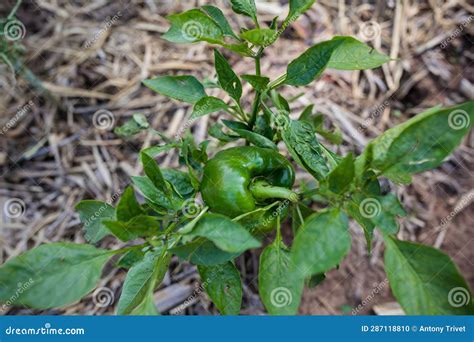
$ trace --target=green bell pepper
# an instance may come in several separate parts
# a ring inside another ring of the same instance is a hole
[[[242,146],[224,150],[216,154],[214,158],[208,161],[205,167],[201,184],[202,198],[211,211],[222,214],[233,218],[269,204],[272,199],[287,199],[291,201],[297,201],[297,195],[291,189],[295,179],[294,169],[287,159],[274,150],[250,146]]]

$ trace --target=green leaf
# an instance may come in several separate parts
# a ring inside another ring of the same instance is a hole
[[[265,148],[269,148],[274,150],[278,150],[278,147],[272,141],[265,137],[259,134],[249,130],[247,128],[245,125],[239,125],[239,123],[234,121],[222,120],[225,125],[231,129],[240,136],[245,139],[249,142],[256,146]]]
[[[202,171],[202,165],[200,164],[205,164],[207,162],[208,158],[206,150],[208,145],[209,141],[204,141],[199,144],[199,146],[196,146],[193,135],[188,132],[183,140],[181,144],[181,152],[180,157],[182,157],[187,165],[191,166],[195,170]]]
[[[327,67],[342,70],[359,70],[375,68],[389,61],[389,57],[379,53],[373,49],[352,37],[338,36],[330,40],[319,43],[308,49],[304,53],[294,60],[288,65],[285,83],[290,85],[299,86],[308,84],[321,75]]]
[[[352,37],[340,36],[332,38],[343,42],[332,54],[327,67],[339,70],[363,70],[376,68],[390,61],[390,57],[380,53],[373,48],[363,43]]]
[[[259,276],[258,284],[260,297],[268,312],[273,315],[295,315],[298,309],[304,285],[304,279],[298,272],[294,272],[294,268],[291,264],[290,253],[281,241],[277,240],[270,245],[266,247],[260,257]]]
[[[264,136],[270,140],[273,141],[273,140],[275,133],[274,129],[271,126],[271,118],[265,114],[261,114],[263,115],[257,115],[256,118],[255,125],[253,129],[254,132]]]
[[[474,117],[474,100],[459,105],[442,109],[438,107],[424,112],[403,123],[388,130],[369,143],[363,154],[358,159],[359,163],[364,164],[363,169],[371,168],[379,171],[385,176],[396,182],[409,182],[411,174],[422,172],[439,166],[443,161],[459,144],[465,135],[470,131]]]
[[[210,240],[215,243],[217,247],[226,252],[235,253],[241,253],[248,249],[260,247],[260,242],[253,237],[243,226],[231,220],[225,216],[217,214],[205,214],[197,224],[196,227],[186,236],[194,237],[199,236]]]
[[[301,55],[290,63],[287,68],[287,75],[285,80],[285,84],[297,86],[306,85],[310,83],[321,75],[327,66],[331,58],[332,53],[342,44],[341,40],[333,40],[321,42],[308,49]]]
[[[166,181],[168,181],[182,198],[189,198],[193,196],[195,192],[195,190],[192,184],[191,178],[190,178],[189,174],[179,170],[173,169],[168,169],[166,168],[161,170],[163,176]]]
[[[116,214],[117,220],[126,222],[139,215],[144,214],[144,211],[141,206],[136,199],[133,187],[127,186],[120,199],[117,205],[116,210]]]
[[[215,49],[214,51],[215,59],[215,68],[217,73],[218,81],[223,90],[225,91],[233,98],[238,102],[240,100],[242,93],[242,87],[241,82],[237,75],[235,74],[227,60],[224,57],[219,51]]]
[[[122,137],[126,138],[134,135],[140,132],[149,128],[149,124],[146,118],[143,114],[138,113],[133,115],[132,119],[129,120],[123,125],[114,129],[114,133]]]
[[[274,202],[264,207],[259,207],[254,210],[241,215],[235,218],[234,220],[239,222],[243,226],[251,233],[256,236],[267,233],[275,228],[277,223],[277,218],[279,215],[282,219],[286,217],[288,212],[288,207],[290,204],[290,200],[280,201]]]
[[[202,217],[208,210],[208,207],[206,207],[200,211],[197,215],[190,220],[185,223],[184,225],[180,226],[178,231],[176,232],[179,234],[187,234],[191,232]]]
[[[288,100],[285,99],[281,94],[276,92],[272,92],[272,100],[277,108],[285,114],[287,114],[291,112],[290,106]]]
[[[237,129],[244,130],[248,129],[248,128],[247,124],[243,123],[243,122],[227,120],[222,120],[223,123],[229,128],[233,130],[239,130]]]
[[[146,200],[156,205],[164,208],[170,210],[179,210],[179,204],[173,201],[154,185],[152,181],[148,177],[138,176],[132,176],[132,182],[142,194]]]
[[[256,21],[257,13],[256,6],[254,0],[229,0],[231,1],[232,9],[235,13],[244,15],[252,18],[254,22]]]
[[[170,190],[163,176],[159,166],[155,160],[147,154],[141,151],[140,156],[141,162],[143,166],[145,174],[151,181],[155,187],[161,191],[167,196],[169,197],[171,194]]]
[[[239,54],[240,55],[248,57],[252,57],[254,55],[253,54],[252,50],[248,47],[247,43],[235,44],[227,44],[223,43],[219,45],[221,45],[226,48],[230,50]]]
[[[130,268],[137,263],[142,260],[145,254],[146,253],[141,250],[135,249],[132,249],[124,254],[116,263],[115,266],[118,267],[128,269]]]
[[[278,34],[276,30],[270,29],[261,29],[258,28],[246,31],[240,34],[241,38],[255,45],[265,47],[271,45],[275,41]]]
[[[332,131],[325,130],[321,128],[317,128],[316,127],[315,132],[324,138],[331,143],[336,145],[340,145],[343,143],[343,139],[341,130],[337,127]]]
[[[283,22],[280,28],[278,29],[277,17],[274,18],[270,26],[271,29],[275,30],[274,34],[269,40],[269,42],[264,46],[268,46],[278,39],[281,35],[291,23],[297,20],[299,16],[309,9],[316,0],[290,0],[290,8],[289,12],[287,16]]]
[[[228,135],[222,131],[223,126],[219,123],[217,123],[213,125],[208,129],[208,134],[213,137],[219,140],[220,141],[225,143],[237,140],[240,137],[236,136]]]
[[[397,300],[408,315],[472,315],[474,311],[473,297],[468,285],[459,272],[456,266],[447,255],[438,250],[428,246],[410,242],[400,241],[392,237],[385,237],[385,268],[391,288]]]
[[[116,221],[109,221],[105,220],[103,223],[116,237],[125,242],[136,239],[140,237],[147,237],[156,236],[160,234],[161,223],[157,217],[144,215],[140,215],[132,218],[129,222]]]
[[[179,43],[191,43],[201,41],[206,41],[210,43],[218,44],[223,42],[223,31],[217,22],[212,19],[205,13],[199,9],[193,9],[182,13],[170,15],[166,17],[171,23],[171,27],[162,37],[170,42]]]
[[[270,80],[268,77],[255,75],[241,75],[241,78],[251,84],[252,87],[257,91],[262,92],[266,90]]]
[[[159,315],[154,299],[153,292],[149,291],[151,292],[146,293],[142,300],[130,313],[130,315],[139,316],[152,316]]]
[[[79,215],[80,219],[84,226],[86,240],[92,243],[96,243],[110,233],[101,221],[109,219],[115,219],[115,209],[107,203],[101,201],[91,200],[83,200],[77,204],[75,208]]]
[[[291,120],[286,117],[282,117],[282,137],[291,155],[295,161],[309,172],[318,180],[325,178],[329,170],[323,157],[322,158],[323,153],[321,145],[316,138],[311,125],[306,122]]]
[[[199,173],[201,173],[203,168],[202,164],[206,163],[208,158],[206,150],[208,145],[209,141],[202,141],[198,148],[194,141],[194,137],[188,132],[185,136],[180,145],[181,149],[180,156],[180,163],[186,165],[194,188],[197,190],[199,189]]]
[[[347,190],[349,186],[352,182],[354,178],[355,173],[354,166],[354,159],[352,153],[350,153],[328,174],[327,178],[328,186],[331,191],[337,194],[340,194]]]
[[[269,25],[269,29],[270,28],[275,30],[278,29],[278,20],[279,16],[277,16],[273,18]]]
[[[348,221],[346,216],[337,208],[324,211],[312,215],[306,219],[304,224],[299,230],[294,240],[291,255],[291,259],[297,271],[303,277],[307,277],[319,273],[323,273],[337,266],[348,253],[351,246],[351,238],[348,229]]]
[[[354,194],[353,194],[350,202],[346,204],[346,209],[351,216],[363,227],[368,245],[370,250],[370,243],[373,235],[373,231],[376,226],[378,228],[383,232],[387,234],[396,234],[398,231],[398,227],[397,216],[406,216],[406,213],[397,198],[394,194],[380,195],[370,195],[363,192]]]
[[[76,302],[93,290],[100,278],[103,267],[113,252],[95,248],[90,245],[86,245],[67,243],[52,243],[34,248],[16,257],[10,259],[0,267],[0,302],[5,303],[15,298],[14,304],[39,309],[46,309],[56,307],[62,307]],[[20,286],[27,287],[19,296],[18,291]]]
[[[207,96],[202,98],[194,105],[193,112],[191,118],[192,119],[198,118],[202,116],[206,115],[210,113],[222,110],[228,110],[229,106],[225,102],[218,98],[211,96]]]
[[[362,201],[367,198],[364,194],[357,194],[357,193],[352,196],[351,200],[345,203],[345,209],[348,214],[352,218],[361,226],[364,231],[365,239],[366,237],[367,248],[370,253],[372,243],[373,233],[375,228],[375,224],[371,219],[361,214],[364,212],[360,209]]]
[[[239,272],[233,263],[229,261],[223,264],[210,266],[197,266],[205,289],[214,304],[223,315],[239,315],[242,301],[242,286]]]
[[[234,259],[242,253],[231,253],[223,251],[217,247],[214,243],[208,240],[200,238],[181,246],[175,247],[169,251],[175,254],[182,259],[190,262],[195,265],[203,265],[208,266],[220,264]]]
[[[305,121],[313,125],[314,128],[314,120],[312,116],[313,111],[314,107],[314,104],[311,104],[307,106],[304,109],[301,113],[298,120],[301,121]]]
[[[166,145],[153,146],[143,149],[141,152],[145,153],[151,157],[154,158],[160,154],[161,153],[166,152],[176,147],[174,144],[164,144]]]
[[[189,103],[195,103],[206,95],[204,87],[194,76],[160,76],[155,78],[144,80],[143,84],[154,91],[177,100]]]
[[[380,196],[376,197],[380,204],[381,208],[380,212],[371,219],[379,229],[383,232],[389,234],[396,234],[398,231],[398,225],[396,217],[399,216],[406,216],[406,213],[400,203],[396,195],[392,194],[388,194],[384,196]],[[363,210],[363,208],[360,209]]]
[[[272,149],[274,150],[278,150],[278,148],[275,143],[272,142],[272,141],[265,137],[257,133],[251,131],[239,129],[234,129],[235,132],[252,144],[259,147]]]
[[[321,284],[326,278],[326,277],[325,273],[319,273],[314,275],[309,278],[308,279],[306,283],[309,288],[313,288]]]
[[[314,4],[315,0],[290,0],[289,7],[290,7],[289,12],[286,20],[284,21],[292,22],[296,20],[299,16],[305,12]]]
[[[238,40],[240,40],[240,39],[233,31],[223,12],[218,8],[214,6],[210,5],[204,5],[206,6],[202,6],[202,7],[213,20],[218,24],[222,31],[225,36],[229,36],[234,38]]]
[[[303,111],[300,115],[299,120],[307,122],[312,125],[315,132],[330,142],[334,144],[339,145],[343,142],[342,134],[341,130],[337,127],[335,127],[334,131],[329,131],[324,129],[323,124],[324,119],[322,114],[320,114],[313,116],[312,113],[314,105],[308,105]]]
[[[350,200],[345,202],[345,209],[350,216],[363,228],[367,244],[368,253],[370,253],[373,234],[373,230],[375,229],[375,223],[371,220],[370,215],[366,215],[362,205],[362,201],[368,198],[375,198],[381,195],[380,185],[375,173],[371,171],[367,171],[355,179],[358,183],[358,189],[352,196]]]
[[[156,283],[161,281],[158,276],[165,273],[168,267],[170,259],[169,255],[161,250],[146,253],[144,259],[133,266],[128,272],[124,283],[117,309],[117,315],[128,315],[132,314],[139,315],[154,315],[158,314],[156,307],[153,302],[153,293]]]

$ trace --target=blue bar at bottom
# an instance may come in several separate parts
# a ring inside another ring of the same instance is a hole
[[[146,338],[155,341],[220,341],[270,341],[274,342],[283,341],[375,341],[379,342],[398,341],[459,341],[474,342],[474,316],[306,316],[288,317],[250,316],[221,317],[199,316],[166,316],[150,317],[98,316],[2,316],[0,320],[0,341],[68,340],[81,341],[133,341]]]

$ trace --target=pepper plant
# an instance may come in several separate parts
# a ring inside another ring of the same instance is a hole
[[[103,267],[113,257],[115,266],[128,270],[116,308],[117,314],[158,314],[153,298],[154,291],[159,287],[173,256],[196,265],[207,293],[221,314],[239,314],[242,300],[241,276],[234,260],[248,250],[261,248],[258,283],[260,297],[269,314],[296,315],[304,286],[314,286],[324,279],[324,274],[341,264],[351,248],[350,219],[355,220],[364,232],[369,253],[375,229],[379,231],[385,243],[385,269],[393,293],[407,314],[473,314],[474,306],[469,287],[456,266],[447,255],[429,246],[397,239],[397,218],[407,214],[396,196],[381,189],[379,179],[385,178],[395,183],[410,184],[411,175],[437,167],[459,144],[470,129],[474,113],[474,100],[448,108],[437,107],[430,109],[387,131],[369,143],[360,155],[335,153],[319,139],[340,144],[341,138],[337,132],[325,130],[320,116],[309,106],[299,114],[292,111],[292,103],[279,92],[283,88],[309,85],[327,69],[358,70],[377,68],[391,59],[351,36],[339,36],[316,44],[289,63],[285,74],[272,80],[261,72],[260,62],[267,47],[275,42],[290,24],[311,7],[313,0],[289,0],[289,15],[282,20],[277,17],[266,26],[259,22],[254,0],[230,0],[233,11],[248,18],[250,25],[235,32],[220,9],[210,5],[169,16],[171,27],[162,38],[175,43],[207,42],[217,47],[214,51],[216,78],[202,82],[190,75],[161,76],[143,81],[146,86],[160,94],[193,105],[191,120],[216,112],[226,113],[225,118],[210,127],[209,134],[219,142],[211,151],[208,140],[197,146],[190,132],[174,140],[161,134],[164,144],[145,149],[139,153],[145,175],[132,177],[132,184],[125,189],[116,205],[94,200],[81,201],[77,206],[89,244],[57,243],[42,245],[9,260],[0,269],[0,301],[7,302],[16,292],[18,284],[30,280],[30,286],[17,297],[15,304],[41,309],[64,306],[77,301],[92,291],[97,284]],[[255,62],[255,74],[236,75],[225,55],[233,53]],[[135,115],[133,119],[115,131],[122,136],[132,135],[143,129],[151,129],[143,116]],[[179,152],[181,169],[162,169],[155,158],[174,149]],[[125,247],[115,250],[98,249],[95,244],[108,235],[123,241]],[[314,178],[313,182],[295,184],[295,166],[306,171]],[[242,99],[242,87],[246,81],[253,89],[253,99]],[[219,98],[206,94],[209,88],[218,88],[225,97]],[[281,236],[291,243],[288,247]]]

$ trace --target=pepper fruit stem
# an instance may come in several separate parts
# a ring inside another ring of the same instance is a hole
[[[297,193],[296,193],[291,190],[284,187],[274,186],[270,184],[264,180],[256,180],[250,184],[249,189],[254,197],[258,201],[262,201],[273,198],[286,199],[292,202],[298,202],[298,197]]]

